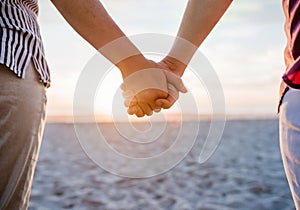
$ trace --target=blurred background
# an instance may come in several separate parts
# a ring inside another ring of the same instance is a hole
[[[167,119],[163,134],[159,136],[158,146],[152,147],[160,151],[169,151],[167,145],[175,141],[174,135],[181,133],[180,141],[196,140],[192,149],[180,163],[166,173],[143,179],[130,179],[114,175],[103,169],[89,158],[76,134],[73,123],[60,123],[72,120],[74,90],[80,74],[96,51],[73,31],[56,10],[50,1],[40,0],[40,14],[39,19],[46,50],[46,56],[52,71],[52,85],[48,92],[48,121],[46,125],[39,159],[33,184],[29,209],[34,210],[72,209],[87,210],[250,210],[295,210],[294,206],[285,176],[279,149],[277,109],[279,86],[284,69],[283,51],[285,46],[284,19],[280,0],[235,0],[225,15],[199,49],[212,65],[223,87],[228,118],[221,141],[212,157],[205,163],[199,165],[198,158],[211,127],[210,120],[187,120],[184,129],[177,117],[180,111],[190,109],[190,103],[181,97],[180,106],[176,105],[170,110],[162,112],[172,114],[176,118]],[[171,0],[102,0],[103,4],[124,32],[128,35],[151,33],[165,34],[175,36],[181,20],[187,0],[176,1]],[[98,90],[95,100],[95,112],[101,122],[110,120],[114,95],[122,81],[121,76],[117,69],[112,69],[107,75]],[[189,68],[183,76],[183,80],[196,101],[198,110],[193,114],[210,115],[211,107],[205,88]],[[99,122],[97,126],[111,147],[123,154],[122,151],[139,151],[141,144],[130,147],[122,141],[135,140],[126,138],[114,123]],[[83,140],[98,142],[100,135],[93,132],[91,124],[80,123],[83,127],[83,132],[89,137]],[[99,158],[105,158],[93,142],[87,146]],[[137,131],[128,123],[124,123],[125,129],[135,137]],[[154,127],[144,122],[134,123],[146,129]],[[132,170],[124,160],[123,167],[128,170]],[[198,133],[192,131],[194,126],[199,126]],[[111,166],[116,167],[115,161],[110,161]],[[108,71],[100,66],[98,71]],[[145,170],[149,170],[150,166],[145,164]],[[159,122],[155,122],[158,127],[162,127]],[[164,164],[164,159],[156,164]],[[150,58],[161,59],[156,56]],[[143,151],[147,154],[148,148]]]
[[[281,6],[281,1],[267,0],[262,1],[256,0],[251,1],[240,0],[234,2],[221,20],[199,49],[213,66],[223,86],[226,102],[226,113],[236,118],[245,117],[259,118],[276,117],[279,86],[284,69],[283,51],[285,46],[285,37],[283,29],[284,23],[284,16]],[[61,119],[72,115],[72,107],[74,90],[80,73],[90,59],[96,52],[89,44],[76,34],[56,10],[50,1],[40,1],[40,24],[46,50],[46,56],[52,71],[52,86],[49,90],[48,119]],[[176,36],[177,31],[187,2],[186,0],[179,1],[165,0],[142,1],[134,0],[125,1],[119,0],[102,0],[104,5],[110,14],[124,32],[128,35],[148,33],[156,33]],[[112,99],[115,92],[105,90],[116,90],[122,82],[121,76],[117,69],[113,69],[105,80],[102,89],[105,93],[99,93],[96,100],[96,114],[109,117],[111,110]],[[205,100],[200,93],[203,89],[198,81],[191,82],[193,77],[191,71],[187,70],[183,78],[186,84],[198,102],[199,114],[208,114],[209,110],[206,106]],[[178,112],[173,109],[173,113]]]

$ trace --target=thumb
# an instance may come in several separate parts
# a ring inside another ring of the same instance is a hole
[[[179,92],[174,85],[168,82],[167,86],[168,88],[168,92],[169,96],[172,96],[173,97],[175,101],[179,98]]]
[[[169,95],[167,98],[163,99],[157,99],[156,101],[156,105],[160,107],[165,109],[169,109],[176,101],[173,97]]]
[[[186,93],[187,91],[186,87],[185,87],[181,78],[175,74],[167,70],[164,70],[164,72],[166,76],[167,81],[173,85],[177,90],[183,93]]]
[[[176,101],[179,97],[179,93],[178,91],[172,84],[168,83],[168,94],[169,94],[167,98],[163,99],[165,98],[161,98],[157,100],[156,101],[156,105],[162,108],[167,109],[171,107]]]

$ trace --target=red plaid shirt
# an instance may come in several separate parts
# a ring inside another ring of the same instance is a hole
[[[286,85],[293,88],[300,89],[300,32],[300,0],[283,0],[283,7],[286,18],[285,29],[286,34],[287,38],[287,45],[285,51],[285,55],[286,71],[282,78],[285,84]]]

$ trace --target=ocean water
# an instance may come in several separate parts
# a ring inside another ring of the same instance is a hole
[[[280,155],[278,139],[278,120],[229,120],[226,125],[220,144],[211,158],[202,165],[197,162],[200,144],[196,144],[187,157],[174,168],[163,174],[149,178],[141,179],[133,179],[116,176],[102,169],[87,157],[76,137],[73,125],[61,123],[50,123],[46,125],[45,132],[32,189],[29,209],[33,210],[54,209],[115,209],[134,210],[145,209],[154,210],[158,209],[227,210],[294,210],[293,204],[287,182],[284,173]],[[202,134],[206,132],[209,126],[209,122],[202,122],[200,128],[198,137],[201,138]],[[113,132],[115,125],[106,123],[105,130],[108,134]],[[188,138],[191,134],[186,130],[183,138]],[[169,138],[166,134],[164,138]]]

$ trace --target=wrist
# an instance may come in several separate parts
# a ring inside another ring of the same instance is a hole
[[[187,66],[187,65],[173,57],[169,56],[166,56],[160,63],[163,65],[169,70],[177,75],[181,77],[183,74]]]
[[[124,79],[131,74],[137,71],[145,69],[149,66],[149,60],[147,60],[142,54],[138,54],[129,57],[123,60],[116,64],[116,66],[120,69],[123,79]]]

